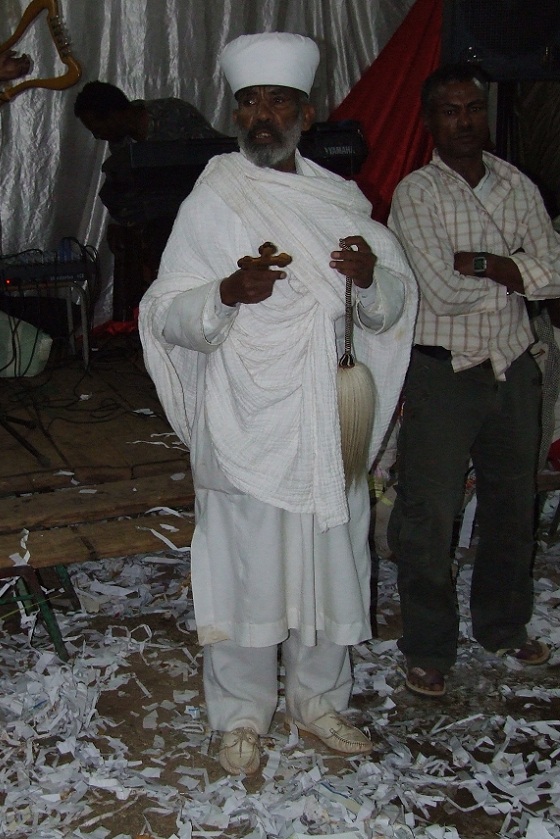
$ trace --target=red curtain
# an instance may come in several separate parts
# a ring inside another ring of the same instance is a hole
[[[439,66],[442,17],[442,0],[417,0],[403,22],[374,62],[344,100],[329,117],[332,122],[352,119],[360,122],[369,150],[368,156],[355,180],[373,205],[372,217],[382,222],[386,221],[394,188],[405,175],[429,161],[432,149],[431,139],[421,121],[420,92],[424,79]]]

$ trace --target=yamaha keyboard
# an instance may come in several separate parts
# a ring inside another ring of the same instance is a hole
[[[177,178],[182,184],[193,186],[196,179],[213,156],[238,150],[237,139],[225,136],[200,139],[169,141],[140,141],[129,145],[130,163],[137,185],[158,183],[160,187],[164,183],[178,187]],[[315,123],[310,130],[303,134],[298,147],[303,156],[344,177],[352,177],[358,173],[367,155],[367,146],[358,122],[353,121]]]
[[[99,195],[114,220],[121,224],[141,224],[162,218],[174,218],[182,202],[191,192],[196,181],[210,159],[216,155],[238,151],[237,141],[234,137],[217,136],[201,139],[166,141],[140,141],[131,144],[106,160],[102,168],[106,176]],[[346,178],[357,174],[367,155],[367,147],[358,122],[353,121],[333,123],[315,123],[310,130],[302,135],[299,146],[302,155]]]

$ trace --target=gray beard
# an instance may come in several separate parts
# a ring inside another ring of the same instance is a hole
[[[253,141],[249,136],[251,130],[246,131],[238,127],[237,137],[240,148],[248,159],[255,165],[262,168],[273,168],[288,158],[296,149],[301,136],[304,117],[303,113],[300,113],[293,126],[282,132],[276,130],[277,136],[273,143],[263,146]]]

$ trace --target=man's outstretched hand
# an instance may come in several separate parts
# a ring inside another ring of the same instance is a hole
[[[222,302],[226,305],[233,306],[238,303],[253,304],[261,302],[271,296],[275,282],[286,277],[286,273],[281,270],[273,270],[265,266],[241,268],[222,281],[220,287],[220,294]]]
[[[292,262],[292,257],[285,253],[278,254],[276,246],[270,242],[266,242],[259,247],[259,257],[246,256],[239,259],[237,263],[240,269],[221,282],[220,291],[222,302],[226,305],[233,306],[239,303],[253,304],[261,302],[271,296],[276,281],[286,277],[286,273],[281,270],[270,270],[275,267],[284,267]]]

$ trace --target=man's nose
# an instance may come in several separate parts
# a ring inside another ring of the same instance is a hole
[[[463,127],[469,127],[472,123],[472,115],[467,109],[459,111],[458,117],[458,124]]]
[[[267,100],[263,98],[258,100],[256,108],[256,117],[259,119],[270,119],[271,114],[272,110]]]

